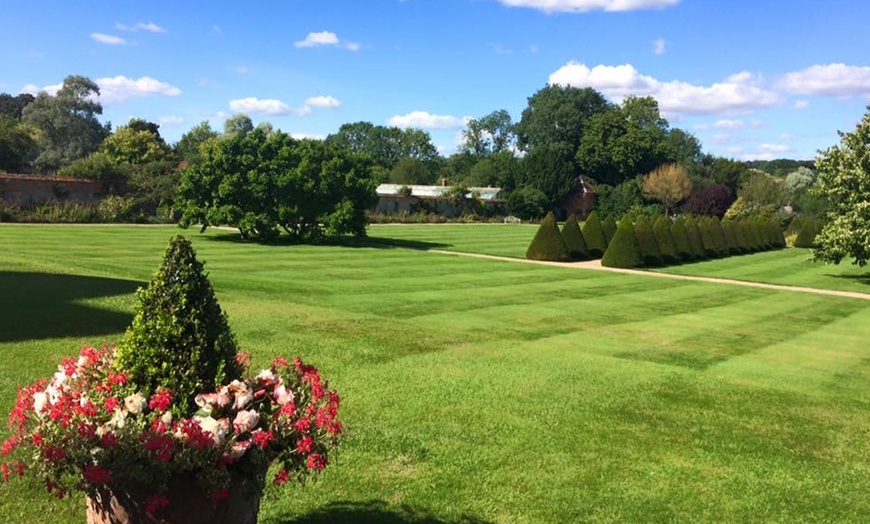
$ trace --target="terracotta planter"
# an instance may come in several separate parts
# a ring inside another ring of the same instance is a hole
[[[151,492],[147,490],[130,490],[118,493],[108,489],[100,490],[96,497],[87,497],[87,524],[257,524],[259,508],[265,472],[260,475],[234,479],[226,500],[213,501],[202,493],[192,476],[171,482],[167,496],[170,505],[152,516],[147,514],[146,509]]]

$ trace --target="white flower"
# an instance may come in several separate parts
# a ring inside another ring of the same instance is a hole
[[[218,446],[222,445],[225,441],[229,428],[229,421],[226,419],[217,420],[212,417],[197,417],[195,419],[199,422],[200,426],[203,431],[211,434],[212,440],[215,445]]]
[[[235,394],[235,400],[233,404],[233,409],[238,410],[244,409],[253,399],[253,392],[249,386],[246,383],[235,380],[229,385],[229,391]]]
[[[237,433],[242,433],[250,431],[259,423],[259,414],[253,410],[246,410],[238,412],[233,423],[233,425]]]
[[[167,425],[171,424],[172,420],[172,415],[171,411],[167,411],[161,415],[160,419],[162,423]]]
[[[274,393],[275,399],[278,404],[282,406],[287,404],[293,401],[295,397],[293,392],[282,385],[280,385],[275,388]]]
[[[233,444],[232,448],[228,455],[229,458],[233,460],[237,460],[241,458],[246,452],[250,447],[250,441],[241,441]]]
[[[124,427],[126,419],[126,411],[119,409],[115,409],[112,417],[108,423],[108,425],[119,429]]]
[[[48,394],[44,392],[38,392],[33,394],[33,408],[37,415],[40,415],[48,402]]]
[[[256,377],[258,381],[269,382],[274,381],[277,379],[270,369],[264,369]]]
[[[140,393],[138,392],[125,398],[124,403],[127,411],[132,414],[137,414],[141,412],[145,407],[147,403],[146,398]]]

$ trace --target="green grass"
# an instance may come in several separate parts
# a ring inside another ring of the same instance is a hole
[[[312,486],[267,491],[260,518],[263,523],[334,522],[864,522],[870,511],[870,388],[870,303],[859,300],[437,255],[394,246],[448,245],[450,249],[510,254],[520,242],[517,226],[386,226],[374,228],[371,235],[395,240],[375,247],[264,246],[234,242],[226,232],[190,233],[241,343],[261,366],[277,355],[300,355],[319,366],[342,395],[342,415],[349,429],[336,463]],[[10,409],[17,384],[51,374],[62,355],[75,353],[82,343],[118,340],[133,307],[132,288],[147,281],[175,229],[164,227],[76,227],[0,225],[0,409]],[[38,487],[19,482],[0,487],[0,512],[8,522],[82,522],[83,500],[52,501]]]
[[[538,224],[447,224],[425,225],[386,224],[370,226],[369,235],[373,241],[393,243],[407,242],[408,247],[477,253],[518,258],[525,258],[525,253],[539,226]]]

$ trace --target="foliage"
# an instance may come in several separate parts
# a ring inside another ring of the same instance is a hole
[[[802,168],[813,168],[813,160],[802,160],[786,159],[782,159],[766,160],[757,160],[746,162],[747,166],[756,170],[764,171],[770,175],[780,178],[784,177],[788,174]]]
[[[706,217],[702,217],[697,220],[697,227],[702,244],[705,256],[708,258],[716,258],[720,256],[720,252],[719,247],[714,237],[709,223]]]
[[[324,236],[365,235],[366,210],[375,203],[375,185],[368,160],[359,155],[322,141],[304,140],[298,142],[280,131],[269,135],[258,129],[243,136],[235,135],[209,143],[201,163],[183,171],[177,203],[182,213],[179,223],[183,227],[201,223],[203,231],[206,227],[227,224],[238,228],[243,237],[269,241],[279,237],[279,226],[287,232],[294,242],[317,242]]]
[[[625,181],[615,186],[610,186],[606,184],[599,184],[595,186],[597,207],[600,213],[615,216],[624,216],[634,208],[639,208],[643,207],[643,198],[640,186],[640,178],[635,178]]]
[[[789,203],[793,205],[799,200],[801,196],[809,190],[816,182],[816,173],[809,168],[801,166],[797,170],[792,172],[787,175],[784,181]]]
[[[372,162],[374,166],[389,170],[396,166],[401,159],[409,157],[420,161],[429,166],[433,166],[439,156],[428,132],[417,129],[407,129],[403,130],[395,127],[376,126],[369,122],[355,122],[341,125],[337,133],[328,136],[326,141],[338,147],[347,149],[354,153],[367,155]]]
[[[618,226],[615,220],[612,215],[608,214],[602,222],[602,226],[605,236],[605,241],[608,245],[612,240]]]
[[[813,252],[813,258],[837,264],[845,258],[852,258],[854,264],[864,267],[870,257],[870,104],[866,113],[851,133],[839,132],[840,143],[820,153],[815,164],[819,174],[819,192],[827,198],[830,206],[827,222],[815,240],[818,245]]]
[[[31,163],[38,153],[37,144],[38,133],[36,129],[8,115],[0,114],[0,172],[22,173],[28,170]]]
[[[246,114],[240,113],[225,119],[223,135],[228,138],[234,138],[243,137],[255,130],[252,119]]]
[[[696,180],[705,181],[711,181],[715,183],[726,185],[733,195],[737,193],[738,189],[750,175],[750,169],[746,163],[731,159],[714,156],[707,154],[702,156],[699,163],[691,166],[691,174]]]
[[[726,184],[715,183],[702,187],[693,189],[686,202],[684,207],[687,212],[696,216],[714,216],[722,218],[728,210],[732,203],[732,193]]]
[[[676,264],[680,262],[681,257],[677,250],[677,244],[671,232],[672,220],[663,216],[659,216],[654,223],[652,227],[653,234],[661,253],[662,261],[665,265]]]
[[[660,201],[665,207],[667,217],[672,212],[676,205],[688,197],[692,190],[692,183],[685,168],[677,164],[665,164],[656,168],[642,180],[642,189],[644,197]]]
[[[533,260],[556,261],[562,262],[570,260],[571,256],[563,238],[556,223],[555,217],[551,211],[546,216],[540,225],[525,254],[526,258]]]
[[[522,150],[530,152],[540,147],[546,147],[564,143],[573,155],[577,150],[589,119],[593,115],[603,112],[612,107],[602,94],[591,88],[582,89],[551,84],[541,89],[528,98],[528,106],[523,110],[520,121],[515,126],[518,147]]]
[[[640,216],[636,221],[634,227],[637,241],[643,261],[643,265],[649,267],[661,266],[663,261],[661,252],[649,221],[646,217]]]
[[[700,229],[697,221],[692,216],[688,216],[683,224],[687,234],[692,251],[696,259],[704,259],[709,257],[705,249],[705,245],[702,240]]]
[[[513,191],[510,195],[507,200],[508,211],[513,215],[525,220],[536,219],[545,215],[548,204],[547,196],[541,190],[531,187],[526,186]]]
[[[389,172],[387,178],[387,182],[395,184],[412,185],[428,185],[434,183],[433,172],[421,161],[411,157],[404,157]]]
[[[635,233],[635,228],[629,218],[625,217],[620,222],[613,239],[602,258],[601,263],[604,267],[627,268],[642,267],[644,260]]]
[[[731,219],[725,218],[720,223],[728,251],[732,255],[737,255],[742,253],[743,251],[738,235],[737,229]]]
[[[35,169],[44,172],[54,172],[62,166],[83,157],[96,150],[109,132],[108,126],[102,126],[96,116],[102,114],[102,106],[97,100],[100,90],[96,83],[85,77],[79,76],[68,76],[55,96],[42,92],[37,95],[34,101],[23,109],[22,120],[38,130],[37,141],[39,148],[39,153],[34,162]]]
[[[524,158],[527,185],[535,188],[546,194],[548,210],[553,210],[560,206],[574,188],[577,180],[573,151],[569,145],[561,143],[539,145]]]
[[[561,232],[565,245],[572,259],[585,260],[590,258],[588,250],[577,220],[575,214],[570,214],[564,223]]]
[[[291,474],[303,482],[309,473],[322,471],[343,427],[338,419],[339,396],[322,381],[316,369],[296,358],[292,365],[283,359],[276,359],[270,368],[242,381],[240,376],[228,384],[195,394],[196,415],[176,417],[174,407],[188,402],[171,389],[139,390],[124,369],[118,370],[112,347],[97,349],[85,346],[78,357],[65,359],[52,378],[21,388],[10,418],[13,433],[3,445],[3,455],[9,458],[1,466],[6,479],[12,470],[22,477],[28,469],[56,497],[63,498],[71,490],[85,491],[107,510],[112,494],[144,493],[149,516],[171,513],[170,500],[181,502],[169,489],[179,475],[189,475],[212,502],[228,498],[230,489],[240,489],[232,480],[240,475],[253,476],[247,497],[258,497],[265,466],[275,460],[282,466],[274,482],[279,485],[289,480]]]
[[[694,260],[696,256],[694,251],[685,226],[685,218],[679,217],[673,221],[673,223],[670,228],[675,247],[676,252],[681,260],[686,262]]]
[[[203,155],[205,144],[219,136],[217,132],[212,129],[208,121],[203,121],[183,134],[180,140],[174,146],[175,152],[181,159],[189,165],[193,165],[199,163]]]
[[[785,204],[787,196],[783,181],[762,172],[755,171],[751,173],[737,192],[738,201],[742,201],[744,207],[741,213],[733,213],[729,212],[730,218],[754,217],[758,216],[767,218],[771,216]]]
[[[101,144],[100,150],[112,160],[119,164],[125,164],[139,165],[157,161],[165,161],[171,153],[170,149],[159,135],[157,124],[150,123],[139,119],[131,119],[128,125],[119,127],[108,137]]]
[[[463,148],[469,153],[478,157],[482,157],[509,151],[515,140],[511,115],[505,110],[498,110],[478,119],[470,119],[466,125],[466,129],[462,132],[463,142]]]
[[[199,393],[213,390],[241,376],[236,358],[238,349],[226,317],[219,303],[189,240],[180,235],[174,235],[171,240],[160,267],[146,288],[139,290],[133,322],[118,350],[117,365],[128,374],[130,383],[138,390],[150,394],[160,389],[172,390],[178,400],[176,415],[189,416],[198,410],[193,398]]]
[[[706,219],[706,220],[717,251],[718,251],[718,256],[726,256],[730,254],[727,239],[718,217],[713,216]]]
[[[7,93],[0,93],[0,117],[5,116],[9,117],[14,120],[21,120],[24,108],[35,100],[35,98],[32,94],[26,93],[21,93],[15,96],[13,96]]]
[[[510,151],[504,151],[491,154],[479,160],[471,168],[466,181],[469,186],[484,187],[499,187],[507,195],[514,191],[523,181],[524,177],[523,166],[519,158]]]
[[[607,247],[606,238],[603,227],[601,224],[597,210],[593,210],[583,223],[582,232],[590,255],[594,260],[602,257]]]
[[[794,241],[794,247],[803,248],[817,248],[818,246],[816,242],[818,231],[815,221],[810,220],[803,221],[800,229]]]

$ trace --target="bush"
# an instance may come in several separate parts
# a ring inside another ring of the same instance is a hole
[[[612,215],[607,215],[602,223],[602,227],[604,231],[605,236],[605,240],[608,245],[612,240],[616,232],[617,228],[617,224],[615,220]]]
[[[766,219],[759,217],[750,220],[750,223],[754,236],[756,236],[759,244],[759,250],[764,251],[769,250],[771,247],[766,228]]]
[[[720,253],[712,234],[711,229],[706,217],[703,217],[697,220],[697,227],[705,255],[708,258],[716,258],[720,256]]]
[[[737,237],[736,229],[733,222],[730,219],[726,218],[721,221],[721,228],[723,232],[730,255],[736,255],[742,253],[742,249],[739,244]]]
[[[784,235],[783,230],[778,220],[772,218],[769,222],[769,229],[772,236],[774,248],[786,248],[786,243]]]
[[[794,242],[794,247],[803,248],[811,248],[815,247],[815,238],[818,231],[815,224],[815,221],[811,220],[804,220],[800,230],[797,235]]]
[[[732,203],[732,194],[730,189],[725,184],[713,184],[700,188],[694,189],[685,203],[685,210],[693,215],[722,217],[728,210]]]
[[[562,262],[570,260],[571,257],[556,223],[554,215],[550,211],[541,223],[535,235],[526,252],[526,258],[533,260],[556,261]]]
[[[204,391],[214,391],[231,380],[241,377],[242,369],[236,361],[238,351],[235,339],[201,264],[197,259],[190,241],[181,235],[174,235],[170,241],[161,266],[146,288],[140,288],[133,321],[118,349],[117,365],[128,373],[129,382],[147,396],[161,388],[171,390],[175,399],[185,399],[187,405],[179,404],[177,416],[192,416],[199,409],[194,401],[196,395]]]
[[[585,221],[582,228],[582,232],[591,258],[598,259],[602,257],[607,247],[606,237],[598,215],[597,211],[593,210]]]
[[[685,220],[682,218],[677,218],[670,227],[672,237],[674,241],[677,253],[681,260],[686,262],[694,260],[696,257],[685,226]]]
[[[690,215],[686,219],[684,224],[692,251],[696,259],[704,259],[708,257],[705,251],[697,221]]]
[[[713,237],[714,243],[718,251],[719,256],[727,256],[730,254],[727,241],[725,235],[718,217],[712,216],[707,219],[707,223],[710,229],[710,231]]]
[[[637,239],[635,235],[635,229],[629,217],[624,217],[618,225],[617,230],[612,241],[603,256],[601,262],[602,266],[620,268],[630,268],[641,267],[643,264],[643,259]]]
[[[570,256],[574,259],[581,260],[589,260],[589,253],[584,239],[575,215],[571,213],[563,225],[561,234]]]
[[[643,265],[653,267],[662,265],[662,258],[661,251],[656,240],[649,222],[646,217],[640,216],[635,223],[635,235],[641,254],[643,261]]]
[[[507,204],[509,212],[513,215],[525,220],[537,219],[544,216],[548,201],[547,197],[543,192],[538,189],[526,186],[518,189],[512,192],[507,199]]]
[[[680,262],[680,256],[677,251],[676,243],[671,233],[671,220],[661,215],[653,225],[653,233],[661,252],[662,260],[664,264],[676,264]]]

